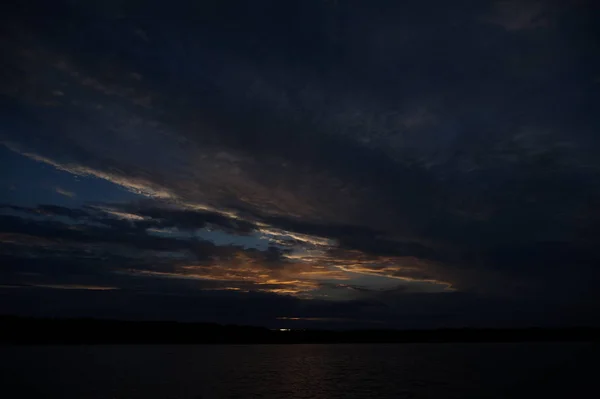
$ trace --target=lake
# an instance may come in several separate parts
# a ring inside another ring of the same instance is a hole
[[[600,352],[598,345],[581,343],[453,344],[272,345],[116,346],[28,346],[0,347],[0,382],[5,398],[184,399],[242,398],[349,398],[512,398],[587,397],[586,390],[594,387]]]

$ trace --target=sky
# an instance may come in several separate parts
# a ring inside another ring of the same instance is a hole
[[[218,322],[292,328],[406,328],[600,325],[600,90],[599,5],[593,1],[427,1],[289,0],[125,1],[10,0],[0,19],[0,313],[42,317],[85,317]]]

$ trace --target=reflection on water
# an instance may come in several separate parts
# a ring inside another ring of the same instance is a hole
[[[0,374],[5,392],[19,398],[181,399],[244,398],[438,398],[573,397],[592,386],[592,366],[600,353],[598,346],[587,344],[421,344],[377,345],[282,345],[148,346],[5,347],[0,349]]]

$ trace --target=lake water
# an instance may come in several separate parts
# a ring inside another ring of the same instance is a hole
[[[538,343],[534,344],[405,344],[381,345],[291,345],[103,346],[31,347],[0,347],[0,396],[7,398],[189,399],[236,398],[348,398],[503,398],[594,397],[600,351],[597,345],[577,343]]]

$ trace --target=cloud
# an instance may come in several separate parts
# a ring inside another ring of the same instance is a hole
[[[12,150],[38,162],[76,175],[105,180],[138,195],[139,201],[107,204],[99,191],[97,203],[78,208],[7,206],[3,239],[4,250],[16,264],[28,251],[41,257],[111,265],[108,269],[127,281],[150,280],[164,284],[191,284],[199,288],[351,298],[397,297],[414,293],[487,295],[574,303],[597,300],[592,288],[599,281],[596,250],[600,220],[595,205],[600,197],[597,128],[596,95],[587,89],[600,61],[589,48],[591,25],[580,8],[570,6],[561,14],[544,2],[487,2],[474,6],[440,3],[434,16],[429,7],[390,2],[378,7],[354,7],[349,3],[323,9],[310,2],[296,20],[285,5],[275,7],[269,17],[240,1],[224,10],[178,1],[166,9],[152,2],[142,8],[131,5],[127,18],[88,20],[97,9],[60,3],[58,11],[40,1],[39,7],[50,15],[74,8],[82,19],[55,25],[18,10],[11,11],[13,39],[0,49],[14,78],[1,78],[7,100],[2,140]],[[165,13],[181,24],[177,30],[167,23]],[[326,21],[338,20],[334,33]],[[133,27],[131,20],[152,22]]]
[[[63,189],[59,187],[55,187],[55,190],[57,193],[70,198],[76,197],[76,195],[74,192]]]
[[[33,278],[27,273],[32,272],[40,278],[50,278],[48,282],[31,284],[38,286],[61,286],[60,279],[71,279],[71,276],[61,276],[60,269],[67,267],[82,279],[91,272],[92,278],[97,273],[135,276],[201,280],[208,282],[210,287],[222,289],[239,289],[290,294],[297,294],[318,288],[318,278],[344,279],[343,273],[321,271],[313,275],[311,265],[289,262],[282,255],[283,251],[275,247],[268,247],[265,251],[233,245],[217,245],[193,237],[179,236],[158,236],[150,234],[143,228],[108,223],[103,217],[84,212],[67,211],[61,207],[41,206],[28,212],[38,216],[37,209],[51,209],[54,213],[44,213],[46,217],[73,217],[72,221],[65,223],[51,219],[37,220],[9,215],[1,216],[3,232],[0,236],[0,250],[6,266],[5,272],[20,281],[20,273],[24,273],[25,280]],[[42,264],[59,261],[62,265],[49,272]],[[78,282],[75,286],[89,285]],[[132,218],[133,222],[139,222],[138,218]],[[27,271],[27,264],[33,268]]]
[[[409,276],[411,268],[405,259],[367,255],[359,251],[332,250],[330,241],[300,240],[289,237],[291,241],[282,241],[283,233],[275,237],[257,238],[259,242],[266,239],[267,246],[261,249],[236,244],[236,240],[242,240],[250,233],[263,233],[260,227],[249,223],[236,234],[237,219],[225,224],[221,215],[177,210],[168,207],[162,211],[153,204],[149,211],[141,205],[129,204],[126,209],[138,209],[138,213],[126,213],[125,220],[115,206],[92,206],[82,210],[46,205],[30,208],[10,206],[5,208],[35,217],[7,215],[1,216],[4,232],[0,237],[7,264],[24,264],[19,258],[31,257],[69,263],[79,263],[93,270],[103,263],[112,263],[104,272],[143,278],[176,279],[203,282],[202,288],[264,292],[311,297],[330,296],[333,300],[353,297],[340,291],[341,284],[360,274],[378,276],[363,283],[374,290],[393,289],[400,285],[409,285],[411,291],[447,290],[450,283],[436,281],[421,272]],[[207,225],[204,221],[210,221],[213,228],[228,228],[233,243],[222,243],[200,238],[195,234]],[[34,273],[39,273],[38,263],[34,262]],[[188,216],[186,222],[180,224],[182,215]],[[157,226],[168,226],[172,229],[160,230]],[[189,220],[204,222],[190,225]],[[59,283],[51,280],[44,285]],[[412,268],[419,263],[413,261]]]
[[[82,165],[72,164],[61,164],[42,156],[32,153],[26,152],[22,152],[16,148],[13,143],[2,143],[9,148],[36,161],[42,162],[50,165],[59,170],[71,173],[80,176],[92,176],[109,181],[125,188],[132,192],[153,198],[166,199],[173,199],[174,197],[171,193],[156,187],[151,183],[142,179],[133,178],[133,179],[115,174],[108,173],[92,169]]]
[[[84,285],[57,285],[51,284],[49,285],[34,285],[33,287],[45,288],[56,289],[79,290],[104,291],[109,291],[119,289],[115,287],[94,286]]]
[[[548,17],[545,12],[548,5],[546,1],[515,1],[510,0],[506,1],[499,1],[493,4],[493,12],[490,21],[501,26],[508,31],[516,31],[547,27],[550,23]]]

